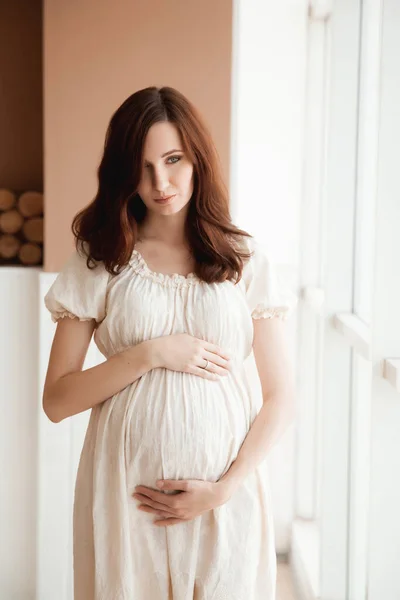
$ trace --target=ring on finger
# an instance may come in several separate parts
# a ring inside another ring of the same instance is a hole
[[[209,360],[205,359],[206,361],[206,365],[203,367],[201,367],[205,370],[207,370],[208,364],[209,364]]]

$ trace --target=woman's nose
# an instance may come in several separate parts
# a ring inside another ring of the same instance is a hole
[[[159,169],[154,171],[154,181],[153,183],[156,191],[159,192],[163,192],[167,190],[169,184],[167,172],[163,169]]]

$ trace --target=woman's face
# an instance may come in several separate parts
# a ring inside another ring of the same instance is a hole
[[[147,209],[155,213],[163,215],[175,214],[187,206],[193,192],[193,164],[185,154],[177,128],[169,122],[161,122],[153,125],[150,129],[145,140],[143,168],[138,188],[138,192]]]

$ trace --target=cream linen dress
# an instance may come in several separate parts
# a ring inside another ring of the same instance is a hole
[[[93,271],[87,268],[85,258],[75,251],[47,293],[45,303],[54,321],[66,316],[75,316],[82,320],[96,319],[94,341],[106,359],[145,340],[184,332],[218,345],[232,353],[233,371],[218,381],[210,381],[194,375],[160,368],[153,369],[92,410],[79,465],[74,501],[74,600],[274,600],[276,572],[273,523],[266,462],[248,476],[226,504],[191,521],[165,528],[153,526],[154,515],[137,510],[138,502],[131,497],[137,484],[155,488],[157,479],[198,479],[217,482],[235,459],[261,404],[260,394],[252,394],[243,363],[252,351],[253,319],[287,316],[290,306],[278,288],[274,269],[262,247],[252,238],[245,242],[255,253],[245,266],[241,281],[206,284],[193,273],[187,276],[159,274],[151,270],[136,248],[128,265],[118,276],[110,276],[101,262]]]

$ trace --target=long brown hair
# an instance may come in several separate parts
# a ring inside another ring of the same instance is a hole
[[[237,228],[231,221],[227,189],[222,179],[219,158],[210,134],[195,107],[178,91],[170,87],[148,87],[129,96],[112,116],[106,133],[103,156],[98,169],[98,191],[93,201],[75,216],[72,226],[77,248],[85,248],[88,268],[94,268],[97,261],[102,261],[110,274],[116,275],[128,264],[136,242],[137,225],[145,219],[147,209],[137,192],[142,172],[143,151],[146,135],[153,124],[168,121],[176,126],[181,137],[184,149],[194,166],[193,195],[189,202],[186,224],[186,235],[196,263],[195,271],[198,277],[209,283],[241,278],[244,261],[250,257],[243,243],[245,237],[252,237],[248,233]]]

